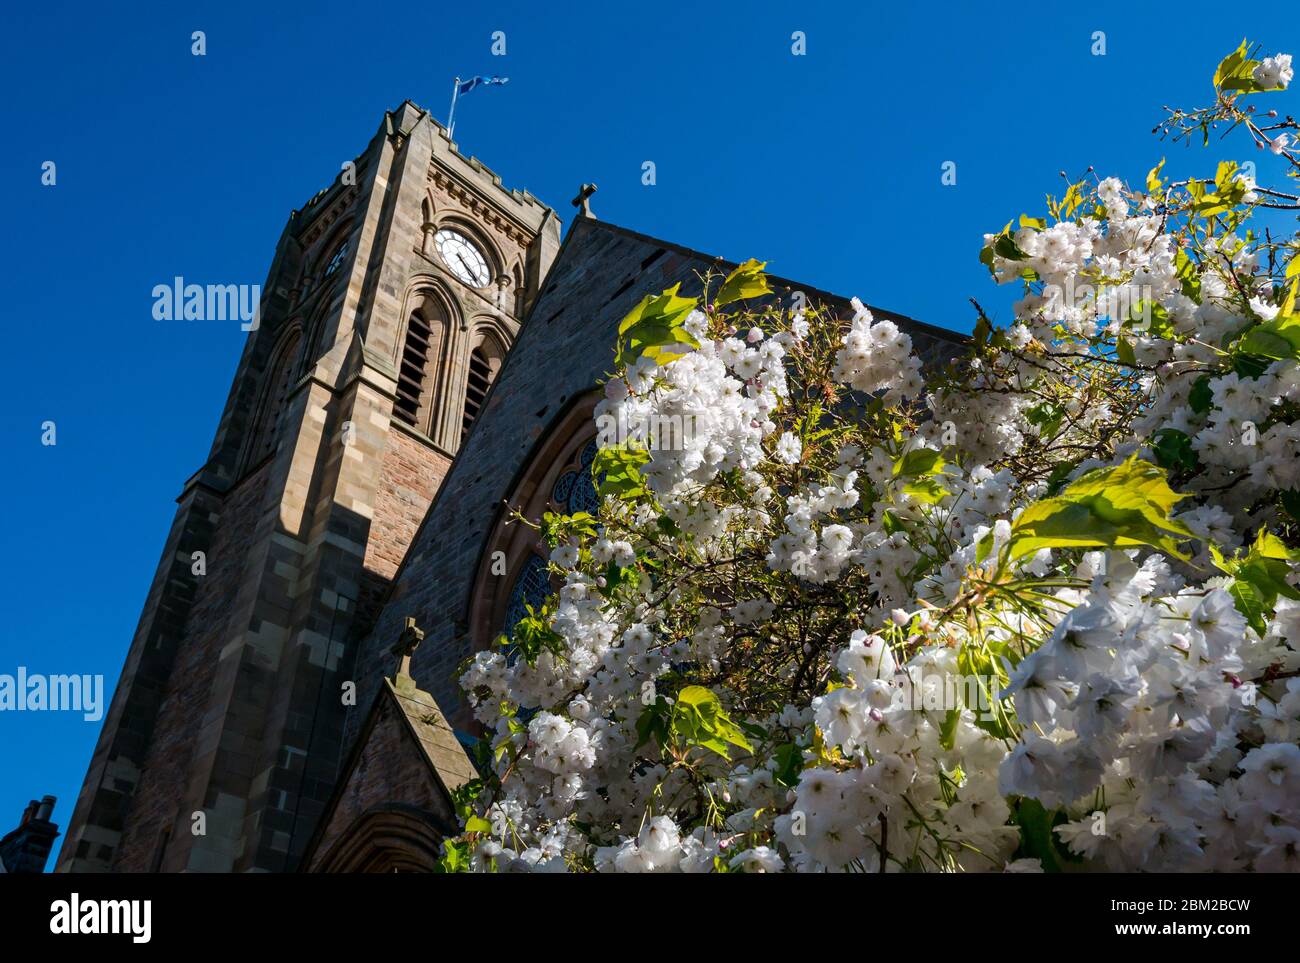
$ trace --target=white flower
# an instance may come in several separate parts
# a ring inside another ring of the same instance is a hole
[[[579,550],[577,546],[570,544],[566,544],[555,547],[550,556],[550,560],[562,568],[568,569],[572,568],[577,564],[579,557]]]
[[[1252,75],[1253,79],[1265,90],[1282,89],[1288,86],[1294,75],[1291,54],[1280,54],[1264,58],[1255,68]]]
[[[776,851],[766,846],[759,846],[740,852],[729,861],[729,865],[734,868],[740,868],[749,873],[767,873],[780,871],[784,864]]]
[[[776,455],[781,461],[787,464],[797,464],[802,456],[802,444],[796,436],[787,431],[780,436],[776,448]]]

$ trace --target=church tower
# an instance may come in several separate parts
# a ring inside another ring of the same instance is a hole
[[[541,287],[561,242],[556,213],[525,192],[510,190],[476,159],[461,156],[443,128],[409,101],[386,117],[366,150],[289,221],[279,241],[263,291],[259,327],[250,333],[207,462],[185,483],[169,535],[56,866],[63,871],[278,871],[293,868],[333,788],[341,755],[347,684],[353,680],[356,641],[369,630],[386,590]]]

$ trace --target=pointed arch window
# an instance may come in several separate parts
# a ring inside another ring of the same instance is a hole
[[[552,590],[547,561],[541,554],[533,553],[529,557],[516,578],[506,609],[502,632],[508,637],[512,637],[515,626],[526,615],[529,605],[535,610],[539,609]]]
[[[396,401],[394,405],[394,416],[408,425],[415,426],[419,423],[423,392],[432,340],[432,328],[419,310],[410,316],[400,367]]]
[[[393,412],[395,419],[422,431],[429,431],[431,400],[434,395],[434,374],[438,367],[447,325],[447,310],[432,294],[425,294],[409,317],[398,368],[398,383]]]
[[[250,449],[252,464],[260,461],[275,450],[279,424],[283,416],[293,382],[297,351],[301,338],[301,331],[295,330],[285,341],[277,353],[265,384],[263,400],[253,444]]]
[[[490,363],[481,346],[471,352],[466,393],[466,399],[462,422],[462,438],[467,435],[474,420],[480,412],[491,382],[492,373]]]
[[[554,588],[545,571],[549,549],[532,527],[512,523],[514,508],[529,519],[540,520],[548,510],[569,514],[595,507],[596,494],[591,469],[598,447],[593,428],[593,409],[604,393],[596,390],[573,400],[564,412],[554,419],[533,448],[514,483],[501,492],[503,506],[483,542],[473,586],[468,595],[468,645],[486,648],[503,632],[510,634],[530,603],[536,607]],[[503,552],[509,569],[504,578],[496,562]]]
[[[481,412],[490,386],[499,369],[505,353],[499,341],[484,332],[470,352],[461,429],[461,441],[467,436],[473,423]]]
[[[578,465],[560,475],[556,482],[551,499],[568,514],[583,512],[594,514],[599,510],[600,503],[591,469],[598,449],[597,442],[593,438],[581,451]]]

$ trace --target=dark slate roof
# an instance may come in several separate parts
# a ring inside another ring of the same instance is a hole
[[[725,271],[735,264],[592,218],[580,217],[573,222],[537,300],[486,399],[484,407],[442,485],[393,582],[389,598],[369,637],[360,644],[354,676],[366,706],[380,681],[388,647],[402,630],[405,616],[414,616],[427,635],[413,662],[413,674],[455,722],[461,714],[461,698],[454,670],[471,653],[466,629],[469,595],[487,538],[506,499],[540,443],[576,400],[612,369],[616,325],[643,295],[681,282],[683,294],[701,289],[696,275],[711,267]],[[874,307],[873,314],[894,320],[912,336],[917,353],[928,362],[952,357],[966,340],[964,336]],[[803,290],[811,300],[848,310],[848,299],[775,277],[776,290]]]

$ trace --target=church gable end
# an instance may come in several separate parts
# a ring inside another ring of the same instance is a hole
[[[451,791],[478,776],[431,696],[416,689],[408,676],[396,685],[385,679],[314,836],[305,851],[300,869],[310,872],[341,872],[409,870],[431,870],[443,838],[459,831]]]

